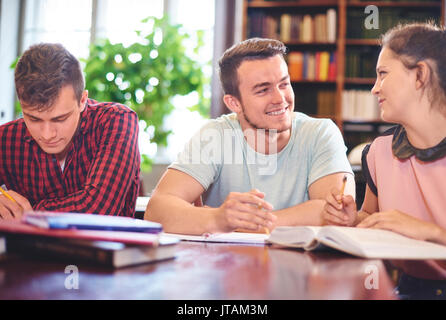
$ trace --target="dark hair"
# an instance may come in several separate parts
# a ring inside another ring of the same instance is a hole
[[[260,38],[252,38],[234,45],[225,51],[219,62],[219,74],[224,93],[232,95],[240,99],[239,84],[237,73],[237,70],[243,61],[250,60],[259,60],[281,55],[284,59],[287,52],[286,46],[281,42],[277,40]]]
[[[382,37],[381,42],[383,48],[386,47],[390,49],[404,65],[407,69],[414,69],[420,61],[425,61],[430,69],[431,76],[429,80],[430,84],[428,95],[430,101],[432,105],[439,104],[446,104],[446,35],[445,30],[430,22],[428,23],[414,23],[403,25],[399,25],[391,29]]]
[[[32,46],[27,50],[23,54],[18,61],[15,70],[15,83],[17,95],[23,107],[35,109],[46,109],[52,106],[52,105],[59,95],[61,88],[67,85],[72,85],[76,99],[80,102],[84,88],[84,80],[79,61],[60,44],[41,43]]]

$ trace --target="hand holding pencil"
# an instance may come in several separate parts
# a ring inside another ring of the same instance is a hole
[[[356,220],[357,214],[356,203],[354,198],[349,194],[345,195],[346,186],[348,182],[349,175],[345,174],[342,179],[341,189],[334,188],[326,197],[326,203],[322,215],[325,224],[345,226],[353,226]],[[351,180],[353,178],[350,176]]]
[[[6,187],[4,185],[0,187],[0,219],[20,219],[25,211],[32,210],[32,206],[26,198],[16,192],[12,190],[6,191]]]

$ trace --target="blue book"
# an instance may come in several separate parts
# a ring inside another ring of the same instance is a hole
[[[63,213],[39,211],[27,212],[23,217],[23,220],[27,223],[41,228],[50,229],[67,229],[90,230],[124,231],[131,232],[156,233],[162,232],[162,225],[158,223],[144,220],[135,219],[127,217],[111,216],[93,214],[77,213]]]

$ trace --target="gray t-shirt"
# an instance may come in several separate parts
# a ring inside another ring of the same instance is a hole
[[[272,204],[275,210],[287,208],[309,200],[308,187],[317,180],[327,175],[339,172],[353,173],[346,156],[346,150],[341,133],[336,125],[330,119],[315,119],[295,111],[293,115],[291,136],[288,143],[279,153],[267,154],[256,152],[246,141],[236,114],[224,115],[216,119],[211,120],[196,133],[178,156],[177,160],[171,164],[169,168],[180,170],[197,180],[204,188],[203,200],[204,204],[215,208],[222,204],[230,192],[247,192],[255,188],[265,193],[265,200]]]

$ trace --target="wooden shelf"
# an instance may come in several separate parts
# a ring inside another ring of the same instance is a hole
[[[292,84],[330,84],[335,85],[336,83],[336,81],[334,80],[320,81],[322,80],[301,80],[297,81],[291,81]]]
[[[442,8],[442,2],[432,1],[377,1],[354,1],[350,0],[352,1],[347,1],[347,7],[365,7],[369,5],[374,5],[378,7],[414,7],[435,8]]]
[[[346,39],[345,42],[346,45],[356,45],[373,46],[380,46],[380,40],[378,39]]]
[[[295,51],[306,52],[327,51],[336,53],[336,80],[326,81],[309,80],[291,81],[295,90],[300,90],[306,113],[313,117],[322,118],[330,118],[337,124],[343,133],[345,123],[347,128],[346,132],[350,133],[356,130],[349,130],[348,126],[355,127],[361,125],[375,127],[381,127],[390,125],[381,121],[346,120],[342,118],[343,113],[342,104],[344,90],[369,90],[375,85],[374,68],[371,64],[364,65],[363,61],[370,62],[375,58],[375,54],[379,51],[380,39],[356,38],[346,38],[347,35],[355,36],[349,28],[361,28],[359,20],[349,21],[350,13],[362,12],[367,5],[374,5],[380,8],[384,8],[391,13],[403,11],[413,15],[420,12],[420,16],[427,15],[444,23],[446,13],[445,0],[437,1],[370,1],[348,0],[300,0],[288,1],[244,0],[244,24],[245,38],[249,21],[248,17],[252,14],[269,15],[276,19],[285,13],[292,15],[308,15],[313,16],[321,13],[329,8],[334,8],[336,12],[336,42],[315,42],[287,41],[285,44],[291,52]],[[334,91],[333,110],[325,111],[334,115],[314,114],[322,110],[317,108],[317,95],[322,91]],[[352,70],[351,57],[356,55],[360,60],[357,72]],[[370,33],[366,34],[358,32],[356,36],[379,37],[378,33]],[[372,78],[345,77],[345,74],[354,75],[370,75]],[[396,25],[398,15],[390,16],[393,20],[389,25]],[[280,31],[280,23],[276,25]],[[313,104],[316,108],[312,108]]]
[[[334,7],[338,6],[338,0],[327,0],[321,1],[307,0],[302,1],[297,1],[299,2],[293,1],[252,1],[248,2],[247,7],[250,8],[276,8],[274,7],[280,8],[289,7],[287,8],[294,7]]]
[[[339,119],[334,115],[325,115],[315,114],[311,114],[308,116],[315,118],[327,118],[332,120],[336,122]]]
[[[365,121],[361,120],[343,120],[344,124],[347,125],[368,125],[379,126],[384,125],[382,126],[387,126],[396,125],[391,123],[385,122],[379,119],[375,119],[377,120],[369,120]]]
[[[335,42],[312,42],[294,41],[289,41],[285,43],[285,45],[290,46],[332,46],[334,47],[338,44]]]
[[[376,78],[345,78],[344,84],[352,84],[369,85],[374,85],[376,80]]]

